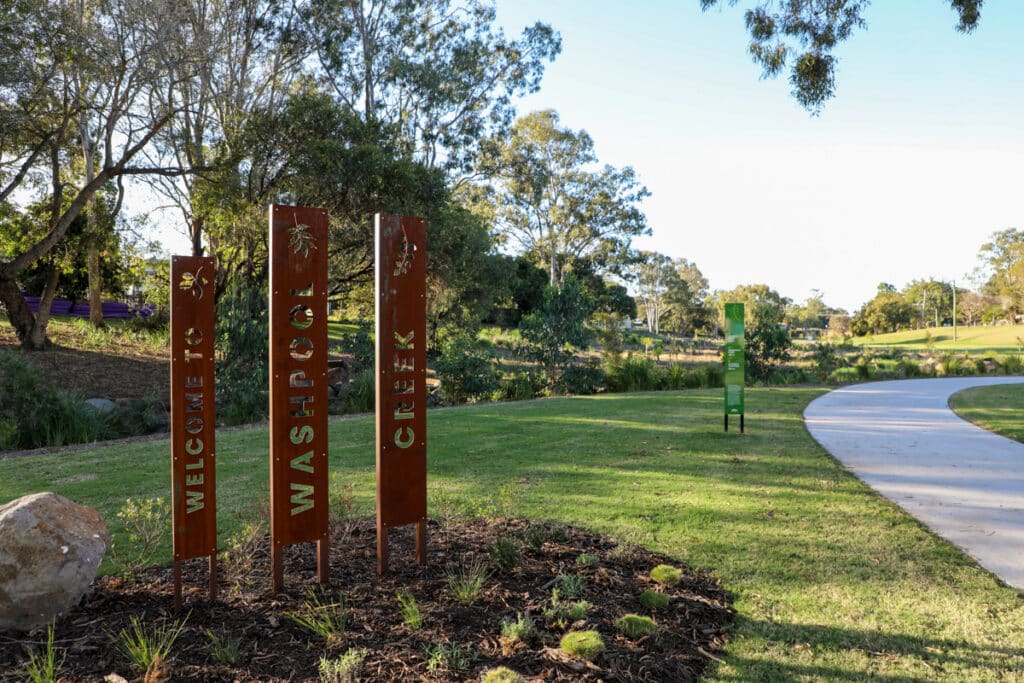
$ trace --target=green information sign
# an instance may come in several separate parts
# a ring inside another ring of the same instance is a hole
[[[724,372],[726,429],[728,429],[728,415],[744,415],[745,356],[744,343],[744,303],[726,303],[725,308],[725,325]]]

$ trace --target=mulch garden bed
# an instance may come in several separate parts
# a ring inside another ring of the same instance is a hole
[[[55,645],[67,654],[59,681],[143,681],[143,677],[113,645],[115,634],[129,627],[132,616],[148,627],[188,618],[164,665],[151,672],[146,681],[319,681],[321,657],[334,661],[348,652],[364,651],[362,661],[349,681],[475,681],[491,668],[506,666],[532,681],[686,681],[699,679],[725,641],[732,616],[725,590],[709,577],[691,571],[672,558],[573,528],[511,520],[430,522],[427,567],[415,565],[412,527],[391,532],[391,569],[383,578],[376,575],[376,540],[373,520],[352,520],[332,523],[331,576],[326,587],[315,582],[315,550],[312,544],[290,546],[285,553],[285,591],[275,595],[269,589],[269,542],[260,532],[240,540],[222,561],[219,600],[206,600],[206,560],[184,562],[185,606],[175,614],[170,568],[149,567],[130,581],[114,575],[99,579],[79,607],[56,625]],[[0,637],[0,682],[24,680],[25,647],[38,647],[46,635],[2,633]],[[477,601],[463,605],[453,598],[447,579],[448,568],[470,567],[476,561],[491,572]],[[315,605],[344,605],[345,632],[327,640],[292,619]],[[569,656],[559,649],[559,640],[568,631],[597,630],[607,649],[590,662]],[[615,620],[628,613],[651,616],[657,625],[656,633],[631,640],[617,630]],[[501,574],[488,550],[500,539],[519,552],[519,565]],[[502,621],[516,621],[520,614],[533,620],[537,634],[520,641],[502,636]],[[423,617],[417,630],[405,624],[396,596],[403,588],[411,592]],[[655,584],[648,575],[659,563],[683,568],[682,581],[672,586]],[[211,635],[239,648],[230,663],[216,662]],[[638,596],[648,588],[671,598],[667,608],[644,608]],[[565,608],[582,600],[591,605],[577,621],[569,623]],[[583,586],[578,598],[566,596],[572,586]],[[552,590],[562,591],[554,604]]]

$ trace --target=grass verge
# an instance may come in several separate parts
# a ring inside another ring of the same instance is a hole
[[[460,513],[519,516],[578,525],[675,556],[714,573],[732,593],[737,614],[734,637],[709,680],[1013,680],[1024,668],[1024,600],[964,555],[857,481],[808,436],[800,417],[807,402],[822,393],[812,388],[766,388],[747,391],[747,434],[721,432],[721,390],[611,395],[474,406],[428,412],[430,439],[430,512],[433,517]],[[31,491],[52,490],[97,508],[110,521],[126,497],[166,496],[169,477],[168,442],[148,442],[76,453],[0,460],[0,503]],[[222,539],[239,527],[236,511],[255,508],[267,492],[267,429],[263,428],[219,433],[217,450]],[[332,487],[352,486],[346,503],[357,514],[371,513],[374,493],[373,421],[365,416],[330,422]]]
[[[959,416],[988,430],[1024,443],[1024,384],[1005,384],[982,387],[975,387],[958,392],[951,397],[949,403],[951,409]]]
[[[957,340],[953,340],[953,327],[934,327],[858,337],[852,340],[853,344],[866,347],[895,347],[907,350],[923,351],[933,349],[938,351],[955,352],[971,351],[977,353],[1020,353],[1024,344],[1024,325],[1002,325],[990,326],[980,325],[978,326],[957,326]]]

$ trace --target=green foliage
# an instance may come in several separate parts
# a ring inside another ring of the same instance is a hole
[[[554,587],[551,593],[550,604],[544,611],[545,618],[560,627],[564,627],[567,623],[571,624],[585,618],[591,606],[589,602],[584,600],[574,601],[568,601],[563,598],[559,587]]]
[[[469,669],[478,657],[472,645],[460,646],[454,643],[426,646],[425,653],[428,659],[427,666],[428,671],[446,670],[455,671],[465,671]]]
[[[642,606],[652,609],[658,609],[666,607],[669,603],[669,597],[661,593],[647,589],[643,591],[639,596],[639,600]]]
[[[567,597],[572,598],[578,597],[583,594],[585,581],[583,576],[578,574],[567,574],[557,576],[557,585],[561,594]]]
[[[462,563],[456,566],[449,564],[446,569],[445,574],[449,590],[456,601],[464,605],[472,604],[480,598],[483,588],[490,576],[489,572],[478,557],[471,561]]]
[[[24,672],[31,683],[56,683],[58,677],[67,655],[63,649],[54,647],[54,627],[51,623],[47,629],[47,635],[45,643],[41,647],[41,652],[37,653],[34,649],[28,651],[28,660],[24,666]],[[58,661],[58,650],[62,650]]]
[[[501,635],[505,638],[514,641],[529,643],[537,636],[537,631],[533,619],[528,614],[518,613],[515,621],[503,619],[501,627]]]
[[[441,355],[435,362],[437,375],[441,381],[441,390],[444,397],[452,403],[457,404],[490,396],[499,387],[500,375],[494,367],[492,359],[479,344],[474,345],[459,337],[446,344]]]
[[[560,288],[548,287],[545,292],[542,308],[522,318],[519,329],[528,347],[529,356],[543,366],[551,385],[555,383],[572,357],[572,349],[582,346],[587,342],[589,334],[584,324],[591,309],[591,303],[584,293],[578,281],[572,277],[567,277]]]
[[[21,351],[0,349],[0,450],[35,448],[93,441],[100,439],[111,433],[101,414],[74,397],[49,383],[41,369],[29,361]]]
[[[514,671],[505,667],[497,667],[499,668],[489,670],[483,675],[482,683],[525,683],[525,679],[521,675]]]
[[[416,600],[411,591],[407,589],[402,589],[396,595],[396,599],[403,619],[403,623],[412,630],[419,630],[423,624],[423,618]]]
[[[630,353],[624,358],[612,359],[606,367],[605,382],[610,392],[628,392],[648,390],[652,390],[656,387],[655,376],[655,365],[654,361],[642,356]]]
[[[222,424],[232,425],[264,420],[268,414],[268,309],[265,289],[240,277],[231,282],[217,304],[216,339],[217,359],[216,378],[218,402],[218,418]]]
[[[346,411],[352,413],[363,413],[372,412],[375,408],[376,378],[373,369],[369,368],[361,371],[352,379],[348,396],[346,400]]]
[[[835,369],[844,366],[844,360],[838,349],[835,345],[827,343],[819,343],[814,345],[812,352],[812,361],[816,375],[820,381],[826,381]]]
[[[628,638],[632,640],[636,640],[642,637],[655,633],[657,628],[654,622],[650,617],[633,614],[627,614],[616,620],[615,624],[616,628]]]
[[[359,679],[359,674],[366,658],[369,654],[369,650],[364,648],[349,648],[343,655],[333,660],[322,655],[319,664],[319,678],[322,683],[356,683]]]
[[[1024,370],[1024,357],[1020,354],[1007,354],[999,358],[998,362],[1001,370],[1004,374],[1011,375],[1023,374]]]
[[[500,536],[489,546],[488,551],[492,564],[497,571],[502,574],[510,574],[515,568],[519,566],[521,559],[517,543],[511,538],[507,536]]]
[[[373,336],[366,330],[361,328],[354,332],[345,332],[340,337],[339,351],[352,356],[354,369],[358,371],[366,369],[372,370],[375,362],[375,349]]]
[[[586,660],[593,660],[605,650],[605,646],[603,640],[597,631],[589,630],[568,633],[563,636],[560,642],[560,648],[571,656]]]
[[[556,383],[556,390],[558,394],[579,395],[591,395],[597,393],[605,387],[604,371],[594,360],[584,365],[574,364],[568,365],[559,377]]]
[[[138,671],[145,672],[156,662],[165,662],[175,642],[184,629],[188,618],[168,623],[156,623],[146,627],[137,616],[131,615],[128,629],[123,629],[112,637],[114,648],[128,660]]]
[[[657,583],[672,586],[678,584],[682,578],[682,571],[678,568],[669,565],[661,564],[653,568],[650,573],[650,578]]]
[[[127,539],[126,550],[122,551],[116,542],[111,548],[111,556],[121,567],[127,576],[132,577],[142,568],[152,563],[155,553],[159,548],[169,526],[170,508],[161,497],[138,500],[128,498],[116,515]]]
[[[494,395],[497,400],[520,401],[534,399],[543,392],[543,381],[539,374],[529,371],[517,371],[510,376],[502,379]]]
[[[579,566],[594,566],[599,564],[599,559],[597,556],[584,552],[577,556],[575,562]]]
[[[784,311],[778,308],[765,303],[757,303],[752,311],[753,325],[745,331],[745,356],[747,377],[756,380],[766,380],[770,372],[777,363],[787,360],[792,343],[791,336],[782,323]]]
[[[328,646],[340,643],[344,637],[347,621],[347,615],[342,600],[330,601],[324,601],[316,592],[311,591],[310,596],[299,610],[288,613],[288,617],[295,623],[325,640]]]
[[[241,647],[242,639],[240,638],[221,637],[208,628],[206,634],[209,640],[207,649],[212,659],[221,664],[230,665],[236,662]]]

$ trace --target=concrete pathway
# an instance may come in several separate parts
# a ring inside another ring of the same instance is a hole
[[[966,377],[960,378],[887,381],[845,387],[828,393],[809,404],[804,413],[805,424],[813,437],[856,476],[967,553],[1010,585],[1024,590],[1024,444],[992,434],[959,418],[948,407],[949,396],[963,389],[976,386],[1024,382],[1024,377]]]

